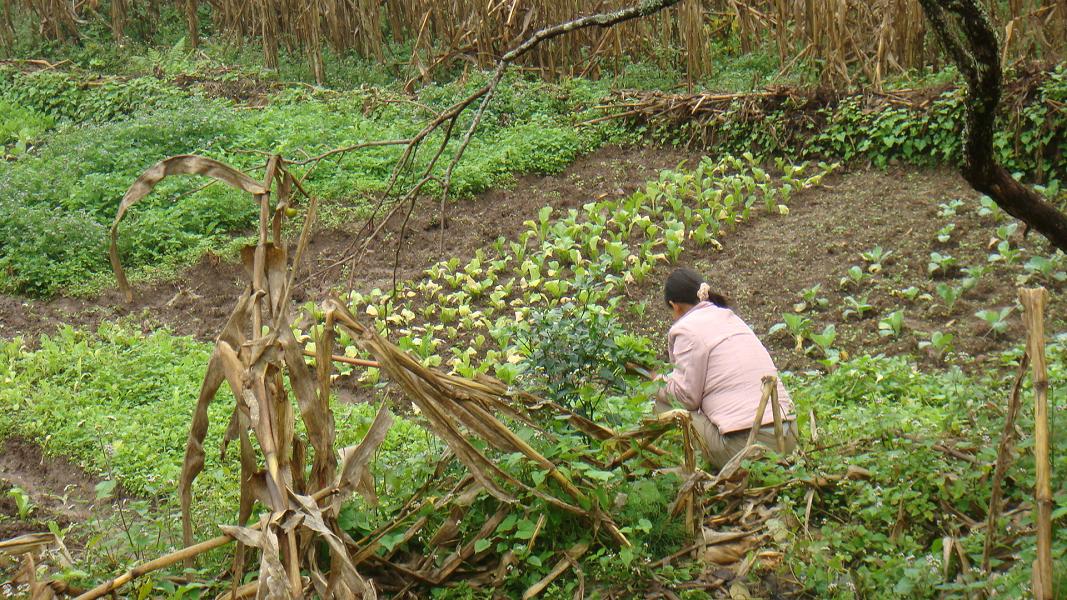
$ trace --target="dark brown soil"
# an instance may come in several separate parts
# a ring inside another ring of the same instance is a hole
[[[546,205],[561,209],[577,208],[593,200],[609,195],[624,195],[641,188],[661,170],[677,166],[681,162],[699,160],[699,155],[660,147],[624,148],[608,147],[578,161],[559,176],[523,176],[509,189],[496,189],[482,195],[472,202],[462,202],[448,207],[444,232],[439,228],[440,218],[437,210],[416,211],[408,225],[401,249],[398,279],[416,278],[427,267],[454,256],[465,262],[480,248],[491,254],[492,243],[500,236],[513,240],[524,229],[523,222],[536,217],[537,210]],[[392,286],[393,268],[401,216],[366,258],[357,279],[361,287],[386,289]]]
[[[917,347],[934,330],[954,334],[954,349],[983,361],[990,353],[1021,340],[1023,331],[1016,317],[1005,334],[995,335],[974,313],[980,309],[1014,306],[1019,266],[995,267],[949,311],[934,294],[938,282],[959,285],[959,269],[945,279],[932,279],[927,273],[930,251],[952,254],[961,266],[985,265],[997,222],[977,214],[978,196],[954,171],[897,168],[887,171],[859,171],[835,175],[821,188],[801,193],[790,202],[790,215],[757,215],[722,238],[725,249],[689,248],[680,260],[701,270],[732,300],[737,310],[770,345],[784,368],[811,368],[819,352],[796,353],[792,339],[785,331],[768,337],[765,333],[801,300],[802,290],[818,284],[828,307],[809,311],[816,331],[833,322],[838,328],[837,347],[849,353],[916,353],[929,364],[941,364],[942,357]],[[521,176],[510,189],[499,189],[448,207],[443,231],[439,212],[429,202],[415,212],[405,229],[396,276],[400,279],[415,278],[432,263],[453,256],[465,261],[479,249],[489,249],[497,237],[513,238],[541,206],[573,208],[598,197],[630,193],[662,170],[697,156],[670,149],[608,147],[578,161],[559,176]],[[104,320],[128,318],[147,330],[161,326],[208,341],[217,335],[244,283],[242,267],[209,254],[174,281],[138,286],[133,304],[126,304],[115,289],[90,299],[61,297],[44,303],[0,295],[0,337],[25,336],[29,343],[63,323],[91,329]],[[302,285],[293,295],[296,302],[322,298],[348,280],[349,257],[361,224],[315,233]],[[354,284],[361,290],[391,287],[403,215],[396,215],[358,268]],[[669,324],[659,297],[659,284],[672,267],[661,265],[646,285],[632,292],[631,312],[623,316],[638,331],[660,338]],[[862,285],[843,288],[839,283],[851,266],[867,267],[859,253],[879,245],[893,253],[880,272]],[[878,335],[878,319],[899,308],[905,309],[905,333],[897,338]],[[864,298],[874,309],[862,317],[843,317],[847,297]],[[1012,242],[1048,255],[1049,246],[1036,235],[1024,240],[1018,233]],[[905,301],[898,292],[914,286],[935,299]],[[939,204],[956,199],[964,201],[955,216],[939,216]],[[1062,327],[1062,306],[1053,293],[1051,331]],[[948,223],[957,224],[950,242],[938,243],[935,232]]]
[[[978,217],[978,195],[953,171],[900,168],[887,171],[862,171],[839,174],[827,179],[825,186],[798,194],[790,203],[789,215],[759,215],[722,238],[724,249],[701,248],[685,252],[680,260],[705,274],[709,281],[731,300],[736,312],[767,342],[781,369],[812,369],[822,352],[796,353],[794,339],[784,331],[769,337],[766,332],[802,299],[802,290],[818,284],[829,305],[825,309],[804,311],[811,316],[816,331],[833,322],[838,330],[837,347],[851,354],[916,354],[922,362],[932,365],[944,364],[942,358],[917,346],[934,329],[955,335],[955,351],[974,357],[975,365],[987,362],[993,352],[1022,341],[1025,333],[1016,311],[1006,334],[996,336],[974,313],[982,309],[1007,307],[1015,304],[1019,266],[995,267],[949,311],[934,292],[937,282],[959,285],[959,269],[947,278],[933,278],[926,272],[931,251],[954,256],[960,267],[987,264],[990,240],[997,226],[992,217]],[[632,305],[648,303],[644,316],[629,315],[628,322],[645,334],[662,337],[670,322],[662,301],[660,283],[674,266],[661,266],[646,285],[635,292]],[[843,288],[840,283],[851,266],[868,267],[860,254],[878,245],[893,252],[881,272],[862,285]],[[897,338],[879,336],[878,319],[899,308],[905,311],[905,332]],[[1063,331],[1066,312],[1055,286],[1048,310],[1050,332]],[[866,296],[874,309],[863,317],[843,317],[847,297]],[[1032,251],[1050,255],[1050,246],[1037,235],[1024,240],[1018,232],[1012,241]],[[914,286],[935,299],[907,301],[893,293]],[[955,216],[939,216],[939,205],[957,198],[964,202]],[[937,231],[950,222],[957,225],[950,242],[943,244],[936,239]],[[949,357],[955,363],[970,359]]]
[[[636,148],[607,147],[578,160],[558,176],[521,176],[511,188],[494,190],[480,196],[448,206],[444,236],[439,229],[440,214],[427,203],[411,217],[405,232],[397,277],[404,279],[417,276],[422,270],[440,260],[455,256],[466,260],[479,248],[486,248],[499,236],[511,237],[521,230],[522,224],[546,204],[563,208],[576,207],[602,195],[631,193],[662,170],[698,157],[694,153],[658,147]],[[146,331],[163,325],[180,334],[211,340],[220,331],[245,283],[243,269],[238,263],[220,260],[209,254],[174,281],[136,286],[133,304],[127,304],[117,290],[109,290],[94,298],[60,297],[44,302],[0,294],[0,338],[26,337],[28,344],[64,323],[83,328],[94,328],[102,321],[123,318],[136,320]],[[324,298],[332,288],[347,281],[347,261],[340,261],[351,252],[362,222],[347,228],[316,232],[308,250],[310,278],[294,294],[295,302]],[[396,245],[404,215],[395,216],[359,268],[355,282],[360,290],[391,287]]]
[[[17,438],[9,438],[0,443],[0,539],[6,539],[26,533],[47,531],[47,522],[54,521],[62,527],[88,518],[95,501],[95,486],[100,480],[91,476],[64,458],[45,455],[40,446]],[[24,518],[20,518],[15,500],[9,493],[14,488],[20,488],[30,499],[31,512]]]

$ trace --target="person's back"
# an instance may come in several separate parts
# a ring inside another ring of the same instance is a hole
[[[750,434],[767,447],[775,447],[778,439],[774,429],[774,410],[766,407],[760,426],[753,428],[762,394],[762,381],[764,377],[778,374],[769,353],[751,329],[732,311],[723,295],[714,293],[700,275],[691,269],[681,268],[671,273],[665,285],[665,301],[674,313],[675,321],[668,334],[668,349],[674,369],[668,376],[657,375],[665,384],[656,397],[655,412],[670,410],[670,400],[675,400],[691,412],[693,424],[704,439],[708,458],[712,465],[720,468],[745,447]],[[797,440],[792,401],[779,378],[777,386],[778,398],[784,427],[782,433],[786,453],[793,452]]]
[[[673,325],[669,333],[669,346],[671,350],[671,362],[676,364],[673,350],[679,337],[689,338],[685,343],[700,346],[699,355],[706,358],[705,379],[699,406],[694,403],[689,408],[698,409],[724,434],[752,427],[761,394],[761,381],[764,376],[778,374],[769,354],[752,330],[732,310],[707,303],[700,303],[688,312]],[[778,386],[779,401],[785,414],[791,414],[793,407],[787,391],[779,379]],[[772,411],[766,410],[762,425],[773,424]]]

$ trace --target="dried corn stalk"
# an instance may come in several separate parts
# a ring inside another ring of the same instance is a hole
[[[295,182],[279,157],[271,157],[262,185],[223,163],[195,156],[179,156],[159,162],[138,178],[122,200],[112,230],[111,259],[127,298],[132,293],[122,273],[117,247],[118,227],[125,213],[168,175],[193,174],[211,177],[250,194],[260,206],[259,242],[241,253],[250,281],[216,342],[194,412],[179,486],[185,542],[192,545],[192,483],[204,467],[208,407],[224,381],[237,401],[224,438],[222,452],[234,439],[239,442],[241,473],[239,523],[247,522],[257,502],[269,509],[257,530],[240,527],[223,530],[244,545],[260,549],[260,597],[301,597],[305,586],[300,571],[318,572],[314,540],[325,540],[334,566],[329,576],[312,576],[311,581],[321,598],[375,597],[374,588],[359,575],[334,523],[336,502],[323,511],[308,495],[332,489],[335,494],[368,488],[365,463],[374,447],[381,443],[390,418],[384,408],[363,445],[344,453],[341,476],[337,477],[334,422],[329,406],[329,372],[315,373],[304,361],[303,349],[292,333],[289,302],[293,278],[281,232]],[[312,200],[297,248],[296,264],[307,243],[315,207]],[[308,435],[306,440],[295,434],[295,407],[284,382],[286,375]],[[234,568],[235,581],[244,575],[243,551],[239,549]],[[307,445],[314,450],[309,477],[305,478]],[[258,443],[259,455],[253,450],[252,435]],[[271,206],[272,186],[278,200]]]

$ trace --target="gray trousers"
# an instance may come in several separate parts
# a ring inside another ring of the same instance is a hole
[[[748,429],[722,434],[717,427],[700,411],[691,411],[690,413],[694,427],[703,438],[710,453],[705,453],[705,457],[715,469],[720,469],[745,447],[751,429]],[[763,426],[758,430],[755,441],[775,451],[777,447],[773,424]],[[783,428],[787,456],[795,450],[797,443],[797,429],[794,421],[784,421]],[[673,408],[670,403],[658,398],[654,410],[657,415]]]

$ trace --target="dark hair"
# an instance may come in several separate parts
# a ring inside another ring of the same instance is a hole
[[[701,285],[705,283],[702,276],[692,268],[682,267],[674,270],[668,277],[664,286],[664,298],[667,303],[671,302],[694,305],[701,301],[698,296]],[[722,295],[710,290],[706,300],[724,309],[729,307],[728,300]]]

